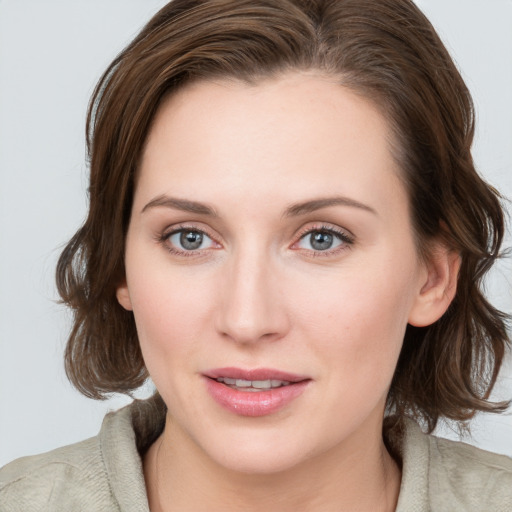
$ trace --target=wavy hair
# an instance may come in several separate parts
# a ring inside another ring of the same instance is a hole
[[[429,242],[440,237],[462,257],[456,296],[445,315],[433,325],[421,328],[408,327],[388,398],[388,408],[400,417],[408,415],[424,421],[431,431],[441,416],[465,422],[477,411],[502,412],[507,404],[488,401],[508,344],[505,314],[494,308],[482,294],[482,279],[500,253],[504,232],[504,215],[499,194],[476,173],[470,152],[474,133],[474,111],[470,94],[441,40],[422,12],[408,0],[176,0],[163,7],[109,66],[94,91],[88,112],[87,139],[90,162],[89,209],[87,219],[65,248],[57,265],[57,286],[63,301],[73,309],[74,321],[65,352],[66,373],[73,384],[85,395],[99,399],[112,392],[130,393],[148,377],[139,346],[133,315],[118,304],[115,289],[124,277],[124,247],[134,191],[134,179],[148,131],[163,98],[194,81],[227,78],[253,82],[291,70],[312,70],[338,78],[339,83],[374,102],[387,118],[397,141],[394,150],[410,200],[412,218],[419,254],[428,254]]]

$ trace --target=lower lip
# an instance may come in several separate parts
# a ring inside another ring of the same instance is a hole
[[[274,413],[282,409],[300,395],[301,395],[310,381],[307,380],[268,390],[254,392],[246,391],[241,391],[232,388],[211,378],[206,378],[206,383],[208,391],[214,400],[220,405],[231,412],[238,415],[255,417],[267,415]]]

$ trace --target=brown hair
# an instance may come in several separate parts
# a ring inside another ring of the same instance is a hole
[[[388,407],[401,417],[407,414],[425,420],[430,431],[441,416],[464,422],[477,411],[501,412],[507,404],[488,402],[508,342],[504,315],[487,302],[481,291],[482,278],[498,256],[504,233],[504,220],[499,196],[475,171],[470,151],[474,128],[473,107],[469,92],[439,37],[421,11],[408,0],[174,0],[161,9],[127,48],[112,63],[96,86],[89,109],[87,132],[90,161],[89,216],[62,253],[57,268],[58,289],[64,301],[74,310],[74,321],[65,356],[67,374],[75,386],[88,397],[101,398],[111,392],[129,392],[141,385],[147,376],[139,346],[133,315],[118,304],[115,292],[124,275],[124,246],[134,190],[134,177],[151,122],[163,98],[192,81],[216,78],[231,78],[253,82],[291,69],[314,70],[339,78],[339,83],[375,101],[388,119],[398,141],[396,153],[411,200],[411,211],[420,254],[428,254],[429,240],[440,237],[462,256],[457,293],[447,313],[435,324],[422,328],[408,327],[388,399]]]

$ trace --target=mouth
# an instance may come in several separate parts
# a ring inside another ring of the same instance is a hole
[[[312,379],[308,377],[272,369],[264,369],[244,370],[236,368],[223,368],[210,371],[204,374],[209,394],[219,405],[233,413],[243,416],[262,416],[274,413],[286,406],[303,393]]]
[[[203,374],[209,378],[233,388],[239,389],[241,391],[254,391],[269,390],[291,385],[312,379],[306,376],[269,368],[261,368],[248,370],[232,367],[214,369]]]
[[[236,379],[224,377],[220,377],[215,380],[228,386],[233,389],[244,392],[257,392],[279,388],[285,386],[292,384],[288,381],[270,379],[264,380],[254,380]]]

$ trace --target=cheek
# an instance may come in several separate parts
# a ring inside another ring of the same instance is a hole
[[[165,371],[164,365],[174,360],[183,362],[186,357],[198,349],[200,334],[204,332],[210,317],[215,293],[210,281],[198,276],[189,276],[186,271],[169,271],[169,267],[153,265],[145,273],[134,273],[133,278],[128,274],[128,283],[138,335],[144,359],[150,373],[155,380],[154,372]]]
[[[370,369],[376,372],[384,372],[388,374],[393,371],[401,348],[409,314],[415,295],[414,267],[410,263],[387,259],[382,259],[379,264],[363,264],[346,269],[335,276],[331,276],[313,288],[306,283],[296,296],[300,298],[303,323],[309,333],[308,338],[314,341],[312,347],[337,361],[346,368]]]

